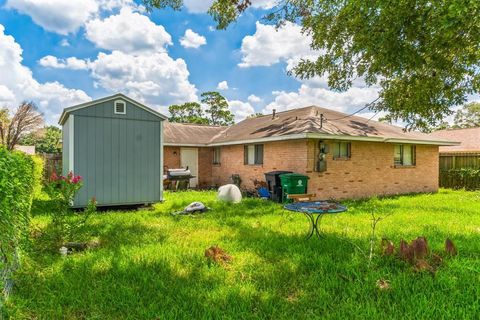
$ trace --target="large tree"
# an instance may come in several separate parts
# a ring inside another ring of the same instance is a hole
[[[5,145],[8,150],[13,150],[23,136],[27,134],[38,130],[43,124],[43,117],[37,110],[36,105],[32,102],[22,102],[10,118],[9,111],[5,108],[0,111],[0,144]]]
[[[230,110],[229,111],[229,106],[227,101],[220,93],[211,91],[210,92],[201,93],[201,102],[207,106],[206,113],[209,114],[209,123],[212,125],[222,125],[226,126],[234,123],[234,116]]]
[[[404,121],[409,128],[424,128],[442,121],[443,117],[452,113],[450,107],[464,103],[468,94],[480,92],[480,0],[408,0],[396,1],[374,0],[279,0],[277,5],[265,16],[266,20],[279,25],[286,21],[291,21],[302,25],[305,34],[312,37],[311,47],[320,54],[315,60],[302,60],[292,71],[298,78],[327,77],[329,86],[335,90],[344,91],[351,87],[355,79],[362,78],[368,86],[380,87],[379,98],[366,106],[375,111],[386,111],[390,119]],[[215,0],[209,12],[217,23],[217,29],[224,29],[251,5],[251,0]],[[143,0],[148,8],[169,6],[179,10],[182,0]]]
[[[455,113],[453,128],[463,128],[480,127],[480,102],[473,102],[467,104],[460,109]]]
[[[46,153],[50,154],[61,153],[61,142],[62,134],[61,129],[55,126],[49,126],[27,134],[22,137],[19,142],[23,145],[34,145],[37,153]]]
[[[196,102],[188,102],[181,105],[173,105],[169,106],[169,110],[170,116],[169,121],[172,122],[188,123],[207,124],[210,122],[206,117],[202,109],[200,104]]]

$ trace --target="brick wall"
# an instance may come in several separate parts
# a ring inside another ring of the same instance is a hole
[[[202,188],[203,187],[208,187],[212,185],[212,161],[213,153],[212,148],[198,148],[198,186]],[[176,168],[180,168],[181,164],[180,155],[180,147],[170,146],[164,146],[164,167],[172,169]]]
[[[434,192],[438,190],[438,147],[417,145],[416,150],[416,166],[412,168],[395,168],[393,164],[394,144],[367,142],[351,142],[351,160],[333,160],[332,153],[327,154],[327,172],[313,172],[315,160],[315,146],[318,141],[305,139],[264,143],[264,165],[244,165],[243,145],[223,146],[221,150],[221,164],[212,166],[212,183],[219,185],[232,182],[229,177],[233,174],[239,174],[242,180],[242,187],[252,188],[254,179],[264,180],[264,172],[276,170],[287,170],[309,175],[309,192],[317,194],[317,198],[326,199],[360,198],[375,195],[397,194],[415,192]]]
[[[199,148],[198,155],[199,177],[199,187],[203,188],[212,186],[212,174],[213,152],[213,148]]]
[[[327,156],[327,172],[313,172],[315,157],[315,141],[311,139],[308,143],[308,167],[306,172],[309,177],[309,192],[316,193],[318,198],[326,199],[333,198],[339,199],[346,198],[361,198],[376,195],[386,195],[419,192],[436,192],[438,188],[438,158],[438,146],[432,146],[416,145],[416,167],[395,168],[393,162],[394,144],[370,142],[351,142],[351,158],[347,160],[333,160],[332,151]]]
[[[167,169],[171,169],[180,168],[180,147],[168,146],[164,146],[164,168]]]
[[[228,183],[232,183],[230,178],[232,174],[239,174],[242,180],[242,187],[253,188],[253,180],[256,179],[264,181],[266,172],[277,170],[286,170],[305,173],[307,157],[307,140],[292,140],[286,141],[271,142],[264,144],[264,158],[263,165],[244,165],[244,145],[221,146],[221,165],[213,165],[212,175],[214,184],[220,185]]]

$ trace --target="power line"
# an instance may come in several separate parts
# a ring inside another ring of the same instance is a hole
[[[356,111],[352,113],[339,118],[333,119],[323,119],[326,121],[335,121],[347,118],[353,116],[358,113],[367,108],[377,101],[380,97],[377,97],[376,99],[371,102],[367,104],[363,107]]]

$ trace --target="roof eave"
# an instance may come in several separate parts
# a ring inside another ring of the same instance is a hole
[[[61,125],[65,124],[66,119],[71,112],[84,108],[100,103],[112,100],[120,97],[125,100],[126,100],[132,104],[137,106],[154,115],[164,120],[168,120],[166,116],[137,101],[136,101],[121,93],[118,93],[113,95],[99,99],[95,100],[91,100],[91,101],[76,105],[66,108],[63,110],[58,123]]]

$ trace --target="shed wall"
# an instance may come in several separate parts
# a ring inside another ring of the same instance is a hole
[[[69,141],[70,133],[70,117],[64,124],[62,130],[62,174],[64,175],[68,174],[69,168],[70,168],[69,157],[69,151],[70,145]]]
[[[64,172],[68,166],[68,149],[70,145],[65,143],[70,135],[68,122],[74,119],[73,155],[74,173],[83,177],[83,185],[74,201],[74,207],[84,207],[92,197],[96,198],[98,205],[112,205],[139,204],[157,202],[162,200],[161,180],[162,176],[161,137],[161,120],[152,114],[127,102],[127,111],[125,115],[113,113],[113,100],[82,109],[73,111],[64,126]]]

